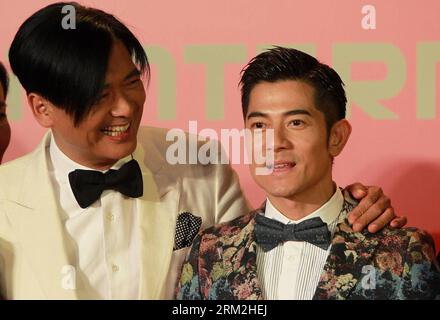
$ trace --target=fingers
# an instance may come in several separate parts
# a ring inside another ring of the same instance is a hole
[[[390,226],[392,228],[401,228],[405,226],[407,222],[407,218],[405,217],[396,217],[391,221]]]
[[[389,222],[395,218],[394,209],[392,208],[387,208],[383,214],[381,215],[368,226],[368,231],[371,233],[375,233],[379,231],[389,224]]]
[[[358,200],[366,196],[368,191],[367,187],[366,187],[360,183],[355,183],[350,185],[345,188],[354,198]]]
[[[352,224],[352,227],[355,232],[360,232],[368,226],[368,232],[375,233],[382,229],[389,224],[393,228],[402,228],[407,222],[406,217],[396,217],[394,210],[391,205],[390,199],[384,194],[382,189],[374,186],[370,187],[364,187],[361,183],[356,183],[346,187],[347,190],[356,198],[361,199],[357,207],[353,209],[348,218],[349,223]]]
[[[373,202],[376,197],[372,197],[371,200],[367,200],[368,196],[361,200],[361,202],[358,206],[362,204],[360,211],[354,212],[357,219],[353,222],[353,230],[358,232],[366,228],[368,224],[372,223],[374,225],[369,226],[368,230],[373,233],[377,232],[390,222],[391,220],[395,218],[394,210],[391,206],[391,202],[389,198],[382,194],[382,196],[375,202]],[[365,201],[365,205],[361,203]]]
[[[350,214],[348,220],[350,224],[352,224],[371,209],[376,203],[380,198],[385,197],[381,188],[375,187],[369,187],[365,196],[361,199],[360,203],[356,206]],[[381,209],[375,208],[374,207],[372,212],[368,212],[370,215],[358,222],[362,222],[366,219],[370,218],[367,223],[373,220],[383,212],[386,208],[390,206],[390,202],[386,206]],[[377,214],[373,216],[372,214]],[[367,226],[365,224],[363,227]],[[387,199],[382,199],[385,200]]]

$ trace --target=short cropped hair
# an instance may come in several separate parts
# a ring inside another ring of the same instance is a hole
[[[8,74],[4,66],[0,61],[0,85],[2,86],[5,98],[6,98],[8,92],[9,84],[9,79]]]
[[[335,70],[326,65],[321,63],[313,57],[296,49],[280,47],[275,47],[254,57],[244,68],[241,73],[241,81],[240,79],[242,108],[244,119],[248,111],[250,94],[253,88],[258,84],[262,82],[274,82],[286,80],[293,80],[302,81],[310,85],[314,88],[314,97],[316,106],[324,115],[328,134],[334,123],[344,118],[346,114],[346,103],[347,101],[343,82]]]
[[[121,41],[128,51],[142,74],[150,75],[150,68],[146,53],[139,41],[125,25],[112,15],[100,10],[83,6],[75,2],[60,2],[45,7],[36,12],[21,25],[12,43],[9,53],[11,67],[27,93],[38,93],[56,106],[72,116],[76,127],[90,111],[93,105],[98,101],[105,84],[105,79],[110,53],[115,41]],[[76,13],[76,24],[75,29],[63,29],[62,21],[67,15],[61,11],[66,6],[74,6]]]

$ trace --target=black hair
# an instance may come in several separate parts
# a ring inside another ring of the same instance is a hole
[[[11,67],[27,93],[37,93],[73,117],[76,127],[91,110],[93,105],[98,101],[104,86],[105,79],[110,53],[115,41],[121,41],[124,45],[134,60],[142,74],[150,75],[150,68],[146,54],[140,42],[127,27],[114,16],[98,9],[85,7],[75,2],[59,2],[45,7],[36,12],[21,25],[12,43],[9,53]],[[73,6],[76,13],[76,24],[74,29],[64,29],[62,23],[67,14],[61,12],[65,6]]]
[[[5,98],[6,98],[8,92],[9,84],[9,79],[8,74],[4,66],[0,61],[0,85],[2,86]]]
[[[277,46],[254,57],[242,70],[240,83],[241,87],[241,96],[243,116],[245,118],[248,110],[250,94],[255,85],[262,82],[275,82],[285,80],[293,80],[302,81],[310,85],[314,88],[314,95],[316,107],[324,114],[328,134],[335,121],[336,122],[346,117],[346,97],[343,82],[335,70],[326,65],[321,63],[315,58],[299,50]]]

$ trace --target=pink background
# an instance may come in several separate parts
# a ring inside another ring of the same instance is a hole
[[[249,59],[255,55],[257,46],[264,44],[282,44],[309,43],[315,45],[317,57],[324,62],[332,65],[332,48],[337,43],[369,43],[376,42],[392,44],[399,49],[405,60],[406,74],[403,88],[394,97],[381,102],[399,116],[397,120],[376,120],[355,105],[352,106],[351,122],[353,126],[353,132],[345,151],[336,161],[334,173],[335,181],[342,186],[355,181],[382,186],[385,192],[392,198],[392,202],[399,215],[407,215],[410,224],[428,230],[435,237],[437,251],[440,245],[440,228],[438,187],[440,180],[440,150],[438,140],[440,133],[440,117],[438,113],[430,119],[418,119],[416,113],[416,45],[421,42],[440,43],[440,2],[436,0],[401,1],[397,0],[367,1],[348,0],[330,1],[286,1],[276,0],[266,1],[246,0],[224,1],[191,0],[181,1],[152,0],[120,1],[81,1],[81,3],[103,9],[114,14],[131,27],[145,45],[157,46],[168,51],[174,60],[176,67],[176,93],[177,119],[165,121],[158,119],[158,70],[153,64],[151,81],[144,113],[143,124],[163,127],[179,127],[187,130],[189,120],[198,120],[199,130],[203,128],[242,128],[242,122],[239,91],[237,86],[240,70]],[[208,121],[205,114],[206,74],[204,65],[185,62],[184,49],[191,45],[242,45],[246,50],[246,56],[241,63],[229,63],[224,65],[224,120]],[[20,24],[32,13],[52,1],[14,1],[0,0],[0,60],[7,62],[7,51],[12,39]],[[32,150],[40,140],[44,130],[39,128],[29,112],[23,96],[21,105],[10,105],[9,109],[22,107],[23,117],[19,120],[11,121],[13,133],[11,144],[3,161],[11,160]],[[237,165],[237,169],[244,190],[254,206],[258,206],[265,197],[252,181],[245,165]],[[387,68],[378,64],[374,67],[352,67],[352,78],[358,80],[381,80],[387,76]],[[377,30],[363,30],[361,26],[361,7],[367,4],[375,5],[377,17]],[[440,87],[436,79],[435,86],[437,93]],[[435,107],[438,111],[439,102],[437,98]]]

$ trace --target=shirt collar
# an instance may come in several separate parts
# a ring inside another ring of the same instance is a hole
[[[310,219],[316,217],[320,217],[323,221],[329,225],[335,221],[339,215],[341,211],[343,206],[344,198],[342,193],[340,189],[336,186],[336,190],[332,197],[323,205],[319,208],[313,212],[302,218],[298,220],[292,220],[288,218],[273,206],[269,199],[266,200],[265,215],[268,218],[276,220],[285,224],[292,223],[299,223],[305,220]]]
[[[55,141],[52,133],[50,139],[49,148],[50,156],[53,166],[56,179],[60,182],[64,183],[68,182],[68,174],[73,171],[78,169],[87,170],[92,170],[96,171],[105,172],[109,170],[98,170],[87,167],[77,163],[65,155],[58,146]],[[122,165],[131,160],[132,156],[129,155],[117,161],[111,168],[116,170],[120,168]]]

